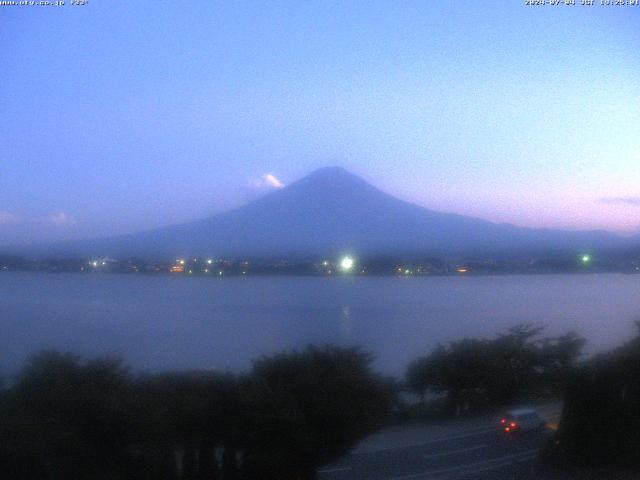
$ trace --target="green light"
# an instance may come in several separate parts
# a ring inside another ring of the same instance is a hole
[[[589,255],[583,255],[581,258],[583,264],[587,264],[591,262],[591,256]]]

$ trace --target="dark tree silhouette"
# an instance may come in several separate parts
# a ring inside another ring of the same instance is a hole
[[[541,386],[555,386],[557,390],[563,385],[570,370],[578,357],[585,342],[573,332],[556,338],[541,339],[542,328],[529,324],[522,324],[512,328],[493,340],[465,339],[438,346],[427,356],[416,359],[408,366],[405,377],[405,385],[411,391],[423,397],[427,391],[446,395],[449,403],[450,415],[458,415],[467,410],[508,404],[525,392]]]
[[[30,358],[12,385],[0,391],[0,471],[3,478],[48,480],[87,479],[176,480],[305,479],[314,478],[317,467],[347,452],[357,441],[380,425],[392,405],[393,393],[390,383],[370,370],[371,356],[354,348],[310,347],[301,352],[285,353],[256,360],[251,372],[241,378],[217,372],[180,372],[132,377],[119,361],[107,359],[86,361],[74,356],[52,352],[42,353]]]
[[[597,356],[589,361],[571,376],[567,390],[558,435],[551,447],[560,459],[568,462],[603,467],[640,467],[640,333],[625,345],[608,353]]]
[[[344,454],[361,438],[378,427],[391,406],[392,394],[384,380],[370,370],[371,356],[355,348],[309,347],[305,351],[282,354],[263,358],[255,362],[251,374],[246,380],[244,387],[251,422],[250,435],[246,440],[246,478],[274,479],[315,479],[316,468]]]
[[[198,478],[215,479],[219,474],[219,467],[216,461],[215,448],[224,445],[235,433],[239,420],[239,401],[236,382],[231,375],[213,372],[184,372],[146,376],[139,380],[135,387],[135,405],[138,420],[136,446],[148,458],[143,463],[152,470],[146,474],[151,478],[158,469],[165,471],[171,470],[170,478],[179,477],[185,480]],[[166,461],[172,464],[170,469],[163,465]],[[177,463],[176,458],[182,459]]]
[[[569,376],[574,369],[584,347],[586,340],[572,331],[564,335],[553,338],[547,338],[543,339],[541,349],[541,362],[544,369],[545,376],[545,380],[555,393],[562,394],[568,382]]]
[[[126,370],[119,361],[106,359],[82,362],[77,357],[51,352],[45,352],[31,358],[19,375],[14,386],[5,393],[1,416],[0,442],[9,461],[4,470],[11,472],[6,478],[91,479],[116,479],[129,477],[131,465],[126,447],[131,424],[128,406],[130,379]]]

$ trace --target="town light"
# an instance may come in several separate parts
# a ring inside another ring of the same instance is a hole
[[[342,258],[340,262],[340,266],[343,271],[349,271],[353,268],[354,264],[354,259],[348,256],[346,256]]]
[[[582,263],[586,265],[587,264],[591,262],[591,256],[587,254],[586,254],[581,257]]]

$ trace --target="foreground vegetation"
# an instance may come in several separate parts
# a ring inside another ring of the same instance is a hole
[[[563,400],[563,409],[558,431],[549,442],[541,457],[546,465],[560,467],[560,477],[569,478],[577,471],[615,468],[635,472],[640,468],[640,322],[637,322],[638,334],[621,347],[585,360],[580,359],[585,340],[572,332],[556,337],[544,337],[542,329],[530,324],[519,325],[494,339],[465,339],[437,347],[427,355],[417,359],[408,366],[405,386],[418,395],[439,394],[435,401],[425,402],[427,412],[433,415],[433,410],[439,408],[442,413],[451,416],[495,410],[496,407],[517,403],[534,395],[551,395]]]
[[[431,353],[412,362],[407,369],[406,382],[408,389],[424,398],[427,394],[444,396],[444,413],[453,416],[492,410],[535,394],[560,397],[570,373],[580,357],[585,340],[573,332],[557,337],[542,337],[544,329],[530,324],[520,324],[494,339],[465,339],[436,347]],[[436,406],[439,402],[430,402]]]
[[[266,479],[292,480],[314,479],[317,468],[343,456],[361,439],[392,419],[407,419],[407,411],[396,398],[402,388],[424,398],[420,406],[432,415],[459,416],[491,411],[535,394],[565,396],[565,406],[559,432],[545,452],[545,459],[561,464],[638,466],[640,443],[640,335],[616,351],[580,362],[584,340],[572,332],[556,337],[544,337],[542,329],[525,323],[493,339],[466,339],[439,346],[410,364],[403,384],[376,374],[371,367],[372,356],[356,348],[318,347],[260,358],[246,374],[236,375],[214,371],[200,371],[134,375],[117,359],[86,360],[66,353],[44,352],[30,358],[16,377],[0,388],[0,472],[4,479],[132,479],[201,480]]]
[[[357,349],[328,347],[320,348],[309,347],[304,351],[277,355],[257,360],[249,374],[240,377],[214,372],[173,373],[133,377],[119,361],[107,360],[84,361],[74,356],[48,352],[32,357],[12,385],[3,391],[0,406],[0,462],[3,478],[26,479],[313,479],[317,467],[345,453],[362,437],[378,427],[390,409],[393,394],[387,383],[370,369],[371,357]]]
[[[622,346],[612,351],[595,357],[584,363],[572,373],[567,386],[562,417],[558,434],[550,444],[545,454],[548,463],[583,465],[594,467],[640,468],[640,322],[637,322],[638,330],[637,336]]]

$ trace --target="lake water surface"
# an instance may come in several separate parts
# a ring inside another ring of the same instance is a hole
[[[216,368],[237,371],[248,368],[253,357],[286,349],[302,347],[309,343],[321,344],[358,345],[376,354],[375,368],[387,374],[401,374],[409,361],[439,343],[466,337],[493,336],[522,321],[546,325],[550,335],[573,329],[587,338],[590,353],[618,345],[635,332],[633,321],[640,318],[640,275],[607,274],[597,275],[550,275],[406,278],[386,277],[329,278],[313,277],[250,277],[206,278],[104,274],[44,274],[4,272],[0,274],[0,371],[10,372],[18,368],[27,355],[44,348],[67,350],[87,356],[119,355],[136,369],[153,370],[196,368]]]

